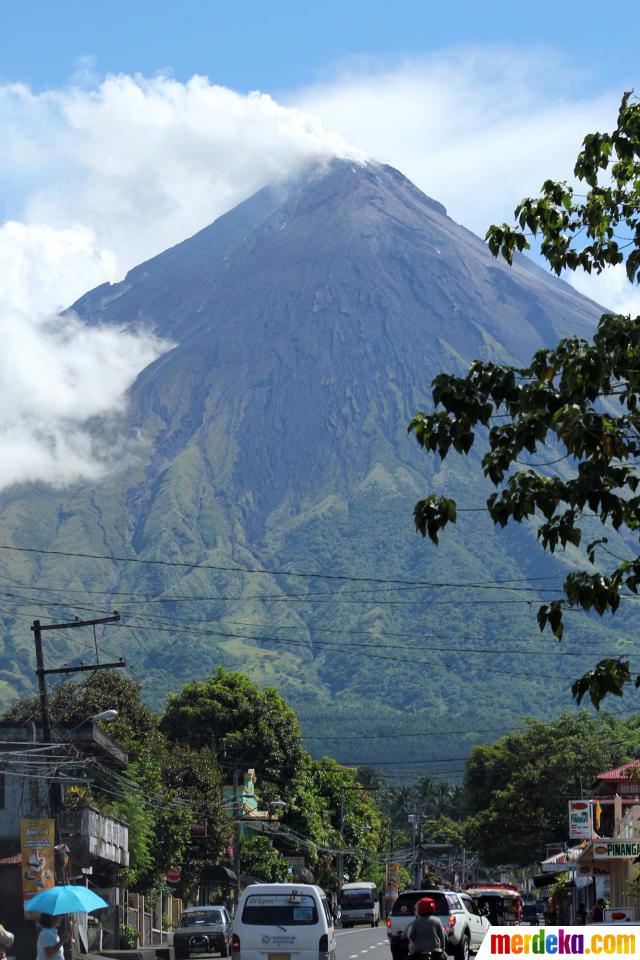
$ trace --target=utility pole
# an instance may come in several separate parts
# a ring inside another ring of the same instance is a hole
[[[345,791],[344,786],[341,786],[340,791],[340,817],[339,822],[340,844],[340,851],[338,855],[337,869],[338,875],[338,895],[340,891],[344,882],[344,854],[343,850],[344,844],[344,813]]]
[[[75,628],[119,621],[121,616],[115,611],[111,616],[97,619],[83,621],[75,620],[71,622],[56,624],[41,624],[40,620],[34,620],[31,630],[34,634],[34,638],[40,701],[43,741],[51,742],[51,727],[46,676],[53,674],[67,674],[77,672],[126,667],[125,661],[121,658],[118,662],[89,665],[82,664],[75,667],[66,667],[47,669],[45,668],[42,638],[43,631]]]
[[[48,696],[45,673],[41,631],[41,624],[39,620],[34,620],[32,627],[34,638],[38,679],[43,740],[47,743],[51,741],[51,732],[50,725]]]
[[[236,766],[233,773],[234,803],[234,822],[235,826],[234,835],[234,868],[236,876],[236,911],[238,906],[241,892],[240,874],[241,866],[240,844],[241,842],[241,826],[240,822],[241,810],[239,803],[238,787],[239,781],[239,771]]]

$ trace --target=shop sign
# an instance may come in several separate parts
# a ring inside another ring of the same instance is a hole
[[[615,841],[601,841],[594,844],[593,851],[594,859],[598,860],[619,859],[632,859],[640,856],[640,842],[636,841]]]
[[[591,804],[588,801],[580,800],[569,801],[569,835],[570,839],[591,839],[593,833]]]
[[[635,923],[635,909],[632,907],[611,907],[604,910],[604,923]]]
[[[22,867],[22,879],[23,899],[25,903],[25,912],[28,912],[28,901],[38,893],[55,885],[55,821],[51,819],[21,819],[20,824]]]
[[[192,821],[190,832],[191,836],[206,837],[207,835],[207,820],[204,818]]]

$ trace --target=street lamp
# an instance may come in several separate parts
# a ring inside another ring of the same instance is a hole
[[[89,720],[96,722],[101,721],[106,722],[110,722],[118,718],[118,711],[114,709],[106,709],[90,717]]]
[[[68,733],[69,736],[86,723],[93,722],[111,722],[119,717],[118,711],[114,709],[106,709],[91,716],[83,719],[71,729]]]

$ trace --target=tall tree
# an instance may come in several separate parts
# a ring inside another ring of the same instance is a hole
[[[585,516],[597,516],[606,534],[587,545],[585,561],[593,566],[573,572],[564,581],[564,598],[542,605],[537,616],[541,630],[548,625],[559,640],[563,634],[563,611],[574,606],[601,614],[617,611],[622,595],[637,595],[640,582],[640,555],[630,546],[640,528],[638,457],[640,453],[640,317],[604,314],[592,343],[578,338],[565,338],[555,348],[538,351],[526,368],[475,361],[464,378],[443,373],[433,380],[434,413],[418,412],[409,426],[421,446],[445,459],[452,451],[467,455],[479,436],[489,444],[482,461],[484,473],[498,490],[487,499],[488,514],[501,526],[537,517],[537,537],[546,551],[582,544]],[[529,235],[539,239],[541,253],[558,276],[566,269],[590,272],[624,266],[630,284],[638,282],[640,267],[640,103],[627,92],[622,99],[615,131],[587,135],[573,171],[584,195],[565,182],[545,181],[540,197],[524,199],[515,210],[516,226],[492,226],[487,235],[490,251],[511,263],[516,252],[529,248]],[[606,658],[572,685],[578,703],[587,693],[596,707],[607,693],[619,695],[632,678],[628,660]],[[446,524],[456,522],[457,504],[448,497],[431,495],[415,505],[416,528],[435,543]],[[623,555],[609,549],[606,532],[611,529],[627,533]],[[540,471],[563,460],[571,471],[567,474]]]
[[[304,753],[301,743],[301,731],[295,714],[275,688],[267,687],[261,690],[244,674],[227,671],[220,666],[214,675],[204,680],[187,683],[179,693],[170,697],[159,727],[172,740],[195,748],[210,747],[228,779],[235,769],[255,768],[258,781],[274,784],[284,794],[292,788],[303,765]]]

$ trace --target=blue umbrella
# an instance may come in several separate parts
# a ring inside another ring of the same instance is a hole
[[[86,913],[109,906],[107,902],[85,886],[71,885],[59,885],[43,891],[26,902],[25,907],[29,913],[44,913],[52,915],[57,915],[73,913]]]

